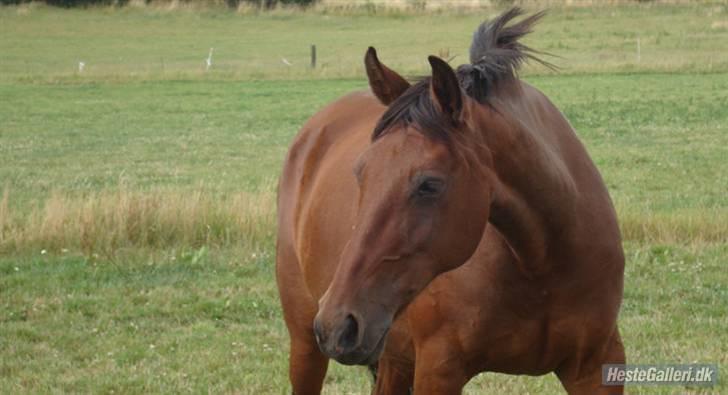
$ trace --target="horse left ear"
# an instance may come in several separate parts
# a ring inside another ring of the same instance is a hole
[[[463,104],[463,99],[458,79],[454,71],[447,62],[435,56],[429,56],[428,59],[432,69],[432,76],[430,88],[430,93],[433,101],[439,105],[441,111],[450,117],[452,121],[456,123],[460,120]]]
[[[376,50],[370,46],[365,56],[365,67],[371,89],[380,102],[387,106],[396,99],[410,87],[410,84],[401,76],[381,63],[377,57]]]

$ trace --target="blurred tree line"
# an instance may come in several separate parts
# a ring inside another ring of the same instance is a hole
[[[224,4],[232,8],[236,8],[243,3],[266,8],[271,8],[281,4],[311,5],[317,0],[181,0],[182,3],[192,3],[197,2],[215,4]],[[124,6],[131,0],[0,0],[0,4],[5,5],[19,4],[34,1],[40,2],[55,6],[64,7],[80,7],[98,5],[113,5]],[[148,4],[158,2],[154,0],[143,0]],[[161,2],[170,0],[161,0]]]

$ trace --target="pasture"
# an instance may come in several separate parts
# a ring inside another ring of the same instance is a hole
[[[466,61],[471,30],[497,10],[427,13],[385,10],[279,9],[270,11],[145,7],[63,10],[34,5],[0,7],[0,363],[0,393],[200,393],[282,394],[288,392],[287,341],[274,281],[275,181],[289,142],[306,119],[325,104],[351,90],[367,88],[361,63],[367,45],[378,47],[382,61],[410,76],[427,72],[427,54],[449,54],[456,65]],[[530,65],[521,76],[547,94],[569,118],[605,178],[620,216],[627,259],[624,298],[620,323],[629,363],[718,363],[721,370],[728,366],[728,197],[728,6],[717,2],[682,5],[631,5],[554,8],[526,42],[533,47],[562,57],[549,59],[563,68],[558,74]],[[516,377],[486,373],[467,385],[466,393],[559,393],[556,377]],[[367,371],[331,363],[325,389],[328,394],[368,394],[370,382]],[[630,386],[630,393],[720,393],[728,391],[724,377],[715,388]],[[311,43],[319,49],[318,68],[310,70],[308,56]],[[212,67],[206,73],[203,61],[214,46]]]

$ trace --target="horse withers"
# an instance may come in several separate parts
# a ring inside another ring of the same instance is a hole
[[[380,62],[373,47],[366,53],[365,64],[371,91],[351,93],[326,107],[308,121],[290,147],[280,181],[278,199],[277,279],[286,323],[290,336],[290,379],[295,395],[320,393],[330,357],[342,363],[377,366],[375,394],[458,394],[471,377],[484,371],[532,375],[555,373],[569,394],[622,393],[622,387],[602,387],[601,366],[606,363],[624,363],[625,357],[616,322],[622,296],[624,259],[615,211],[600,175],[567,120],[545,95],[516,77],[519,66],[537,54],[519,41],[543,14],[536,14],[514,23],[523,12],[515,7],[475,30],[469,62],[453,70],[444,60],[430,56],[431,75],[412,84]]]

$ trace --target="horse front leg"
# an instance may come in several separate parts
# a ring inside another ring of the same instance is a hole
[[[626,359],[623,345],[617,327],[599,352],[593,354],[591,358],[583,360],[571,360],[557,370],[556,374],[569,395],[608,395],[623,394],[623,386],[606,386],[602,385],[602,365],[607,364],[624,364]]]
[[[292,393],[295,395],[316,395],[320,394],[328,366],[328,359],[319,351],[312,333],[309,338],[291,337],[289,361],[289,376],[292,387]]]
[[[313,322],[317,309],[317,305],[306,290],[296,257],[291,249],[284,248],[284,243],[279,243],[277,254],[276,276],[283,312],[284,319],[290,336],[289,377],[294,395],[320,395],[327,370],[329,360],[319,349],[313,331]]]
[[[414,376],[414,367],[411,362],[388,357],[381,357],[377,366],[375,378],[375,385],[371,395],[410,395],[412,391]]]
[[[459,348],[453,346],[445,341],[438,341],[434,339],[435,341],[426,342],[424,346],[417,347],[415,368],[414,391],[414,395],[454,395],[462,393],[463,388],[470,378],[462,364],[462,355],[458,355],[455,351]]]

